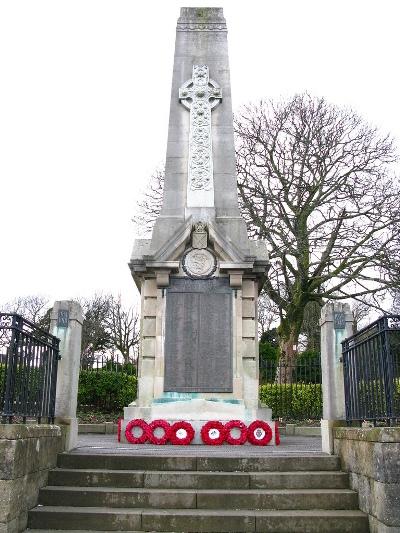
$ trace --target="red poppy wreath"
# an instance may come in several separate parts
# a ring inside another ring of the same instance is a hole
[[[262,446],[267,445],[271,441],[272,437],[272,431],[269,425],[265,422],[260,420],[256,420],[248,426],[247,437],[250,443],[254,445]]]
[[[225,427],[221,422],[217,421],[207,421],[203,426],[201,430],[201,437],[204,444],[211,445],[220,445],[224,442],[225,438]]]
[[[149,429],[149,439],[150,443],[158,445],[162,445],[166,444],[169,439],[171,426],[166,420],[159,419],[153,421],[148,425]],[[161,428],[163,431],[163,435],[159,437],[155,434],[156,429]]]
[[[169,439],[171,444],[178,445],[189,445],[192,441],[195,434],[195,430],[189,422],[182,421],[178,421],[171,425],[170,430]]]
[[[149,429],[148,425],[144,420],[140,419],[134,419],[129,422],[126,427],[125,432],[125,436],[128,442],[134,444],[143,444],[148,440],[149,436]],[[134,427],[139,427],[142,431],[141,435],[137,437],[134,436],[133,431]]]
[[[247,438],[247,427],[242,421],[238,420],[231,420],[225,424],[225,439],[228,444],[233,445],[242,445],[246,442]],[[236,429],[240,431],[240,435],[237,437],[232,436],[232,429]]]

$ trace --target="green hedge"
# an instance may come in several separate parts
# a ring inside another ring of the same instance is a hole
[[[118,372],[103,370],[96,371],[90,370],[81,370],[79,379],[78,400],[78,405],[80,409],[93,409],[104,412],[111,412],[120,411],[135,399],[137,390],[137,377],[122,372]]]
[[[320,419],[322,416],[322,386],[319,384],[278,384],[270,383],[272,384],[261,385],[259,395],[260,401],[272,409],[273,418],[281,418],[287,420]]]

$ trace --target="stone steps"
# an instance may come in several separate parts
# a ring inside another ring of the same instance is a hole
[[[60,529],[60,523],[64,530],[75,530],[106,531],[194,532],[223,533],[245,532],[304,533],[368,533],[368,522],[365,514],[356,510],[317,510],[299,511],[289,510],[254,511],[222,510],[217,513],[213,510],[161,509],[106,509],[102,507],[85,508],[81,507],[38,507],[30,517],[30,528],[43,527]]]
[[[271,472],[228,472],[168,471],[118,470],[72,469],[58,468],[49,473],[48,484],[52,486],[111,487],[163,488],[172,489],[188,488],[189,489],[299,489],[303,488],[314,489],[335,489],[348,487],[348,474],[339,471]]]
[[[71,531],[180,532],[258,532],[359,533],[368,531],[368,517],[357,509],[358,503],[357,494],[348,488],[348,475],[339,471],[338,458],[333,456],[202,457],[184,456],[162,456],[158,456],[100,454],[61,454],[58,458],[58,467],[49,473],[49,485],[41,489],[39,496],[39,506],[29,512],[29,528],[33,531],[67,530]]]
[[[163,449],[158,456],[140,455],[86,454],[68,453],[58,455],[58,468],[108,470],[171,471],[244,472],[264,472],[268,471],[279,472],[302,471],[336,471],[341,468],[338,456],[317,455],[299,456],[275,456],[271,455],[266,457],[234,457],[229,456],[217,457],[177,456],[162,455]]]
[[[272,490],[258,489],[236,490],[174,489],[122,488],[96,487],[57,487],[48,486],[41,490],[39,496],[39,504],[53,506],[61,505],[86,507],[101,506],[124,508],[209,509],[294,509],[303,510],[316,508],[321,509],[353,509],[357,506],[358,500],[356,492],[346,489],[276,489]]]

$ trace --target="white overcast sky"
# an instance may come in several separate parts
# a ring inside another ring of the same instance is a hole
[[[306,90],[335,104],[351,106],[370,122],[391,133],[400,145],[400,41],[399,36],[400,2],[396,0],[322,0],[236,1],[202,2],[166,0],[141,1],[105,0],[0,0],[0,303],[20,295],[43,294],[54,300],[89,295],[96,291],[121,292],[125,300],[133,302],[138,296],[127,265],[134,236],[132,218],[137,197],[153,170],[164,162],[176,23],[180,6],[223,6],[227,21],[234,109],[246,102],[264,97],[275,98]]]

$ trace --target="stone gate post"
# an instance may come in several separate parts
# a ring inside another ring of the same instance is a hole
[[[322,308],[320,321],[321,331],[321,356],[322,378],[323,408],[323,419],[321,420],[322,450],[327,453],[333,454],[333,437],[332,428],[345,420],[345,411],[344,388],[342,354],[342,349],[341,342],[352,335],[352,331],[353,317],[348,303],[334,302],[329,302]]]
[[[76,414],[81,352],[81,342],[83,318],[82,308],[78,302],[68,301],[56,301],[51,312],[51,319],[50,332],[60,339],[60,354],[61,358],[58,365],[55,414],[56,420],[56,424],[60,424],[65,434],[65,450],[67,451],[75,447],[77,443],[78,425]]]

